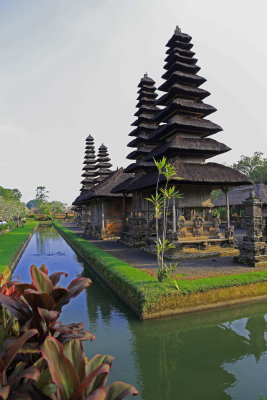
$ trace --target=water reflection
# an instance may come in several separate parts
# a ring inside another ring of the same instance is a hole
[[[97,339],[92,343],[85,343],[85,351],[89,357],[97,353],[108,353],[114,355],[116,359],[112,367],[111,380],[122,380],[134,384],[140,392],[139,399],[148,400],[198,399],[213,400],[229,399],[256,400],[261,392],[267,394],[267,343],[267,303],[261,303],[163,319],[140,322],[135,317],[75,253],[53,228],[41,228],[33,236],[15,272],[25,280],[30,280],[28,269],[31,264],[46,264],[50,273],[62,270],[68,272],[69,276],[61,285],[67,285],[70,280],[82,274],[91,277],[93,285],[65,308],[61,319],[63,323],[83,321],[86,327],[94,333]]]

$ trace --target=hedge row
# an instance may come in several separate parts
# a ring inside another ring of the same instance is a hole
[[[253,271],[246,273],[220,276],[190,280],[182,280],[178,281],[180,291],[178,292],[172,280],[171,279],[163,283],[159,283],[157,279],[144,272],[139,270],[83,239],[78,236],[57,222],[53,222],[54,226],[60,231],[65,238],[93,267],[115,290],[120,297],[141,317],[148,313],[152,314],[163,310],[165,306],[169,309],[179,308],[179,299],[185,304],[184,296],[216,289],[227,288],[252,284],[263,282],[267,282],[267,270],[256,272]],[[179,297],[183,295],[183,300]]]
[[[17,228],[10,232],[4,234],[0,236],[0,272],[2,272],[6,267],[11,265],[14,261],[20,250],[34,229],[39,223],[35,221],[30,221],[25,223],[23,227]]]

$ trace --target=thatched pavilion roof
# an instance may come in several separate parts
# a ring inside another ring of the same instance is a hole
[[[128,174],[123,172],[123,167],[111,173],[108,177],[107,177],[99,184],[95,186],[90,190],[79,196],[73,203],[75,205],[79,204],[83,204],[91,200],[98,198],[105,198],[122,197],[122,193],[116,193],[112,192],[113,188],[121,184],[127,180],[133,178],[133,174]]]
[[[176,182],[183,185],[187,184],[202,185],[207,185],[216,187],[248,185],[252,183],[248,177],[229,167],[215,163],[195,164],[176,160],[173,164],[177,172],[177,176],[183,179],[178,181],[174,179],[172,183]],[[141,191],[146,189],[155,187],[158,176],[158,171],[153,171],[139,177],[137,177],[130,182],[128,181],[127,185],[122,185],[113,189],[116,194],[119,190],[125,192]],[[165,180],[164,176],[160,176],[160,183],[164,184]]]
[[[242,205],[244,200],[245,200],[249,197],[249,193],[251,189],[255,191],[255,196],[260,199],[263,203],[263,204],[267,205],[267,185],[260,183],[258,183],[258,184],[246,186],[238,187],[236,187],[229,192],[229,205],[232,206],[240,206]],[[214,206],[217,207],[225,206],[225,196],[223,193],[219,198],[214,201],[213,202]]]

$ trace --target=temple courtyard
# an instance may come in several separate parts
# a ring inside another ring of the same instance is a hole
[[[188,280],[209,277],[244,273],[252,271],[261,271],[265,269],[264,267],[251,267],[235,263],[233,260],[233,256],[210,256],[212,257],[194,258],[186,259],[178,261],[178,265],[174,273],[179,275],[178,279]],[[139,248],[131,248],[118,241],[112,240],[106,240],[96,239],[84,234],[84,232],[77,224],[70,222],[65,222],[64,226],[79,236],[110,254],[138,269],[139,269],[157,278],[157,268],[158,268],[156,256],[146,253]],[[246,230],[237,227],[235,237],[239,243],[241,242]]]

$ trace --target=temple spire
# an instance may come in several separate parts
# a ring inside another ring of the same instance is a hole
[[[137,137],[129,143],[128,147],[138,148],[131,152],[127,157],[128,159],[135,160],[135,163],[129,165],[125,170],[125,172],[133,172],[138,173],[154,166],[153,162],[144,162],[144,156],[152,150],[157,142],[148,144],[149,138],[158,126],[157,122],[154,121],[154,117],[159,110],[156,106],[156,99],[157,97],[155,83],[153,79],[149,77],[146,72],[138,85],[139,88],[138,93],[139,95],[137,99],[139,101],[137,105],[137,111],[134,115],[138,118],[131,125],[137,127],[128,135]]]
[[[86,138],[85,155],[84,160],[84,164],[82,177],[84,177],[84,178],[81,183],[82,184],[81,193],[83,193],[93,188],[95,184],[96,180],[97,173],[96,170],[97,170],[95,157],[95,150],[94,141],[93,137],[90,135]]]
[[[110,158],[107,149],[107,148],[102,142],[102,144],[99,148],[96,163],[97,161],[96,168],[98,169],[97,173],[98,177],[96,178],[96,182],[98,183],[102,182],[105,178],[109,176],[111,173],[110,167],[112,167],[112,164],[108,161],[110,161]]]

